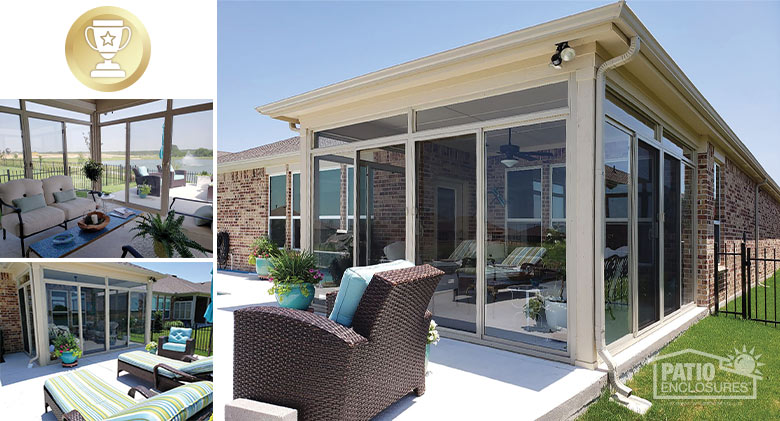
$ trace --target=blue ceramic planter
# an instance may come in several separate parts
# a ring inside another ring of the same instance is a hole
[[[76,362],[77,358],[75,356],[72,352],[68,351],[63,353],[62,354],[60,358],[62,363],[65,364],[71,364],[75,362]]]
[[[256,272],[258,276],[264,277],[268,277],[270,274],[270,270],[273,266],[270,259],[264,258],[256,258]]]
[[[292,284],[290,292],[281,295],[277,293],[275,296],[278,304],[282,307],[302,310],[306,310],[310,305],[314,298],[315,290],[313,284],[305,283],[307,284]],[[301,290],[302,288],[307,291],[306,296]]]

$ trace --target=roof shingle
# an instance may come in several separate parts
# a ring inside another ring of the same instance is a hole
[[[260,158],[269,157],[299,151],[300,145],[300,137],[296,136],[287,139],[259,146],[243,151],[232,153],[226,153],[218,155],[218,164]]]

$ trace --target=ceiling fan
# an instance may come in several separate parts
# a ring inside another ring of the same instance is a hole
[[[512,167],[518,163],[518,157],[528,161],[533,161],[537,160],[541,157],[551,157],[553,153],[536,151],[521,152],[518,146],[511,143],[511,127],[508,130],[508,143],[505,145],[501,145],[498,153],[502,158],[500,162],[508,168]]]

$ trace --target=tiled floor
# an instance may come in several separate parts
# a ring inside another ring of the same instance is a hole
[[[23,353],[5,354],[5,363],[0,364],[0,409],[1,413],[0,418],[8,420],[31,420],[54,421],[56,417],[50,412],[44,412],[43,385],[47,379],[64,373],[71,369],[64,368],[59,364],[53,364],[43,367],[34,363],[33,367],[28,368],[29,357]],[[152,386],[133,376],[125,373],[117,379],[116,374],[117,365],[116,359],[119,354],[141,348],[136,346],[130,348],[82,357],[79,362],[78,370],[89,370],[99,376],[108,383],[122,390],[129,390],[130,387],[138,385]]]
[[[606,373],[504,351],[454,340],[443,339],[438,345],[432,348],[425,395],[418,397],[410,394],[380,414],[377,419],[419,420],[424,419],[537,419],[562,406],[572,398],[595,398],[606,381]],[[215,333],[215,355],[219,356],[215,361],[215,414],[224,414],[224,406],[232,397],[233,323],[233,311],[244,306],[274,303],[274,298],[266,292],[271,284],[265,281],[259,281],[255,275],[232,272],[219,272],[216,277],[216,324],[221,327]]]

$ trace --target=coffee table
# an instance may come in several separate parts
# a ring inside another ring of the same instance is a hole
[[[98,231],[83,231],[76,225],[65,231],[56,233],[47,238],[34,243],[29,247],[26,253],[26,257],[30,257],[31,253],[43,258],[56,258],[65,257],[117,229],[138,217],[142,213],[136,210],[132,210],[133,214],[125,218],[109,215],[111,219],[106,227]],[[54,237],[64,233],[69,233],[74,235],[74,241],[67,244],[59,245],[54,245]],[[121,245],[117,246],[118,251]]]

